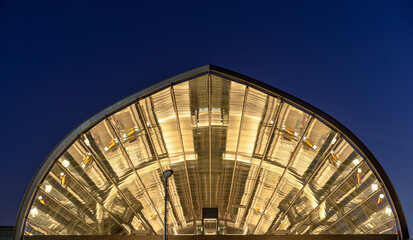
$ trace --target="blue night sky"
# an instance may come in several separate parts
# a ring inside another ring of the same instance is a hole
[[[413,193],[412,189],[413,149],[413,97],[413,1],[270,1],[266,2],[218,1],[136,1],[129,3],[98,1],[16,1],[0,0],[0,100],[2,104],[0,116],[0,149],[1,153],[0,184],[0,225],[14,225],[20,203],[29,184],[37,169],[48,154],[61,139],[79,124],[104,108],[129,95],[166,78],[205,64],[213,64],[236,71],[276,87],[308,102],[337,119],[361,139],[380,161],[395,186],[402,203],[412,234],[413,226]]]

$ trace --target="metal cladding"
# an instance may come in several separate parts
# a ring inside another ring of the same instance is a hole
[[[407,227],[399,200],[385,172],[369,150],[347,129],[331,117],[310,105],[284,92],[234,72],[211,65],[207,65],[174,77],[135,94],[107,108],[78,127],[59,144],[40,167],[29,188],[23,201],[16,224],[15,239],[21,239],[22,235],[97,235],[142,233],[162,234],[163,224],[164,171],[171,168],[174,172],[169,181],[169,229],[171,234],[196,234],[200,233],[203,208],[218,208],[219,234],[239,234],[254,235],[279,233],[300,234],[399,234],[402,239],[408,239]]]

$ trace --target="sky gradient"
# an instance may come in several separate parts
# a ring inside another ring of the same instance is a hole
[[[326,1],[293,1],[241,3],[237,1],[209,1],[198,3],[191,1],[156,2],[146,1],[124,4],[103,1],[39,2],[0,0],[0,99],[3,106],[0,114],[1,152],[0,185],[2,193],[0,199],[0,225],[14,225],[19,207],[30,181],[49,152],[76,126],[104,108],[129,95],[179,73],[207,64],[218,65],[254,78],[287,92],[315,106],[341,122],[363,141],[381,163],[394,185],[403,206],[412,237],[413,229],[412,153],[413,145],[413,98],[413,1],[354,1],[350,2]]]

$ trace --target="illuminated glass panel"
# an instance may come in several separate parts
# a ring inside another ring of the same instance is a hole
[[[288,100],[258,89],[239,80],[234,80],[214,74],[203,74],[187,80],[171,84],[129,103],[118,110],[107,115],[98,123],[80,134],[76,140],[59,157],[39,184],[37,192],[27,216],[25,235],[65,235],[130,234],[132,230],[148,232],[152,234],[162,234],[164,206],[164,189],[162,171],[173,168],[174,174],[170,181],[169,222],[171,234],[193,234],[201,229],[202,208],[215,207],[219,208],[219,229],[225,234],[270,234],[276,231],[285,231],[291,234],[378,234],[398,232],[395,216],[384,186],[375,175],[368,163],[339,132],[313,114],[291,104]]]

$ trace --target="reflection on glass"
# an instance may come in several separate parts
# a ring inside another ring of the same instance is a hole
[[[191,234],[201,231],[202,208],[215,207],[219,209],[219,229],[225,234],[265,234],[279,231],[290,234],[370,234],[397,233],[396,220],[384,186],[377,178],[369,166],[368,161],[351,146],[341,134],[315,116],[273,95],[268,94],[244,83],[213,74],[204,74],[182,82],[175,83],[137,100],[107,116],[98,123],[80,134],[77,140],[62,153],[42,180],[27,216],[25,235],[65,235],[130,234],[134,231],[156,234],[162,234],[164,206],[164,189],[162,172],[167,169],[173,169],[175,173],[170,182],[169,220],[171,234]]]

